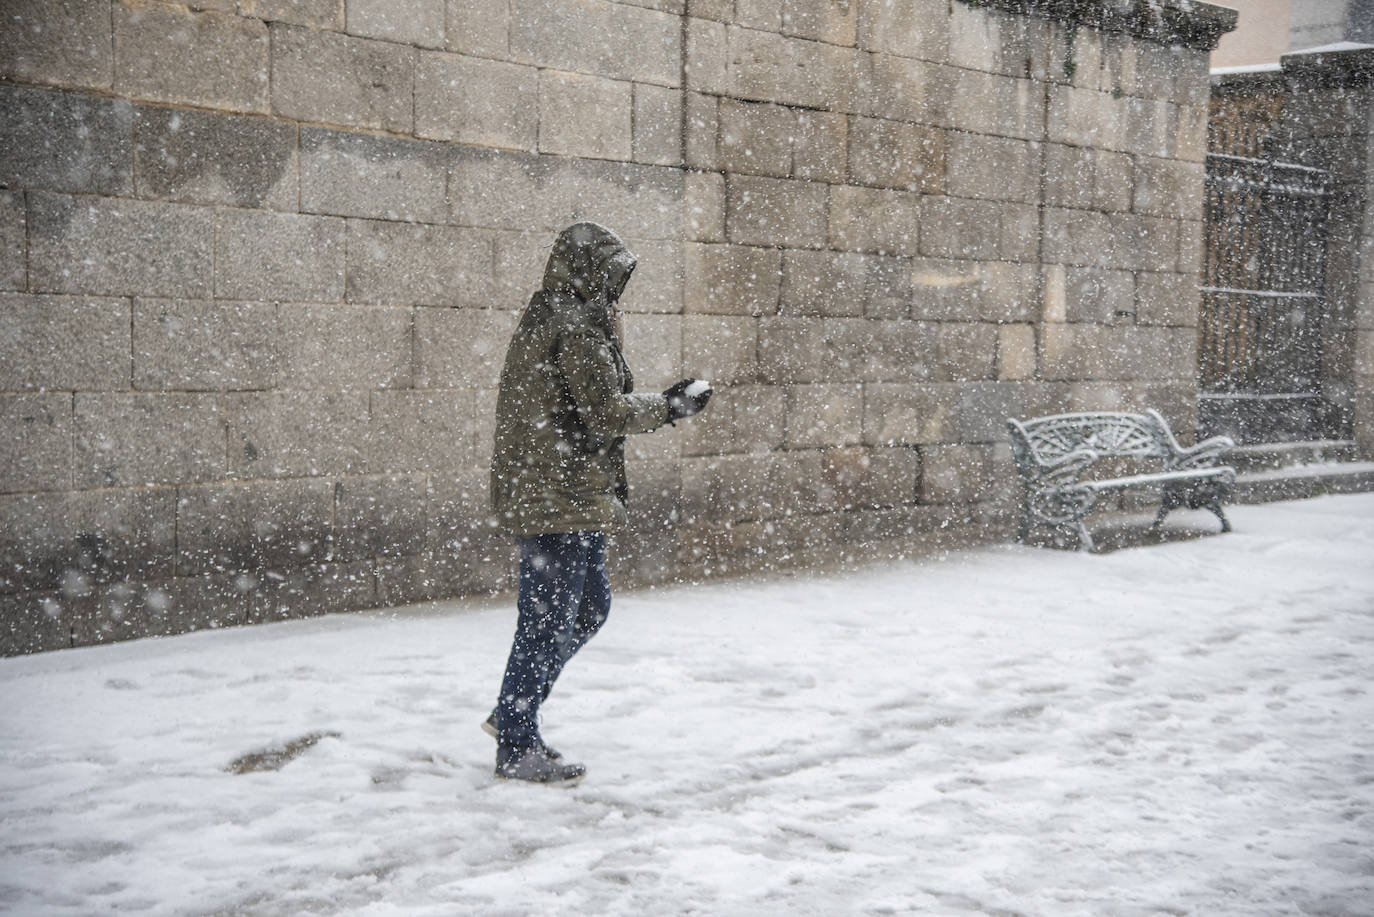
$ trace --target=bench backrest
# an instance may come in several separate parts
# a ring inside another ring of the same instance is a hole
[[[1023,421],[1010,420],[1014,453],[1028,448],[1044,463],[1080,449],[1090,449],[1102,456],[1120,456],[1168,458],[1171,454],[1169,443],[1170,435],[1158,415],[1117,412],[1087,412],[1054,415]]]

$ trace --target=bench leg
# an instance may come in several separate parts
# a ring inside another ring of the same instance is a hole
[[[1224,534],[1232,530],[1231,526],[1223,511],[1222,504],[1219,501],[1209,504],[1207,508],[1218,518],[1221,524],[1221,530]]]
[[[1094,548],[1093,540],[1089,530],[1083,520],[1080,517],[1073,525],[1079,541],[1079,549],[1088,552],[1092,552]]]

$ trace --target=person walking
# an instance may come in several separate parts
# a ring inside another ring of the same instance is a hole
[[[511,339],[500,378],[491,477],[491,506],[500,527],[516,538],[519,548],[518,621],[495,709],[481,726],[497,739],[496,778],[562,784],[581,780],[586,768],[566,761],[540,737],[539,710],[566,663],[603,626],[612,598],[605,562],[606,534],[625,525],[628,490],[623,444],[627,435],[647,432],[702,411],[712,394],[709,384],[685,378],[660,394],[633,394],[633,377],[621,351],[617,305],[637,260],[616,233],[593,222],[578,222],[559,233],[547,262],[542,287],[532,296]]]

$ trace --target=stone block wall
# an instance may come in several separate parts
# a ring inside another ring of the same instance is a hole
[[[1027,0],[970,5],[946,0],[205,0],[199,2],[18,0],[0,43],[0,639],[7,653],[429,599],[510,585],[513,550],[485,518],[486,478],[497,377],[506,342],[559,228],[584,217],[615,227],[642,258],[624,303],[628,358],[646,390],[689,374],[713,380],[718,394],[703,418],[630,442],[634,524],[617,546],[617,579],[647,582],[899,550],[904,539],[950,528],[998,527],[1015,496],[1003,431],[1006,416],[1102,407],[1159,407],[1181,431],[1195,418],[1195,331],[1209,48],[1231,22],[1206,3],[1165,3],[1142,13],[1126,0],[1074,6]]]

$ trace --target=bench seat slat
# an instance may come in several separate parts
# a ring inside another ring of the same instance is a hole
[[[1234,470],[1228,466],[1217,466],[1206,468],[1190,469],[1153,473],[1147,473],[1111,479],[1089,480],[1078,482],[1083,486],[1098,490],[1121,489],[1158,482],[1165,482],[1179,480],[1202,479],[1230,476],[1234,476]]]

